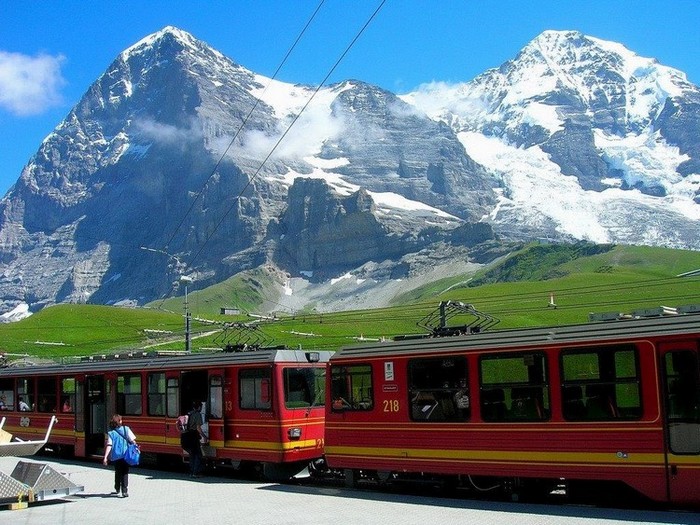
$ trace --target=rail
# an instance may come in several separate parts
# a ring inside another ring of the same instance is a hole
[[[11,434],[7,432],[3,428],[7,417],[3,417],[0,421],[0,457],[23,456],[28,456],[36,454],[48,441],[50,435],[54,425],[57,421],[56,416],[52,416],[43,440],[23,440],[17,437],[13,438]]]

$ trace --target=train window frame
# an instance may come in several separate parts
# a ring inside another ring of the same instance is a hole
[[[642,377],[640,367],[638,346],[634,343],[614,343],[609,344],[570,348],[562,348],[559,355],[561,404],[563,419],[567,421],[584,422],[633,421],[641,420],[644,414]],[[628,364],[617,360],[626,353],[634,357],[633,374]],[[632,399],[636,390],[636,404],[620,404],[622,399]],[[570,377],[570,372],[580,377]],[[584,361],[584,356],[588,356],[588,362]],[[574,358],[580,363],[573,363]],[[572,363],[566,363],[570,358]],[[618,375],[619,370],[623,375]]]
[[[147,375],[147,412],[149,416],[166,416],[166,377],[165,372],[152,372]]]
[[[664,385],[664,393],[668,431],[669,450],[675,455],[700,455],[700,439],[697,434],[700,427],[700,396],[699,392],[700,380],[700,362],[697,351],[689,348],[679,348],[665,353],[663,361]]]
[[[331,394],[332,404],[331,408],[332,412],[351,411],[371,411],[374,407],[373,371],[371,364],[360,363],[351,365],[339,364],[331,366]],[[359,383],[355,384],[358,379],[363,378]]]
[[[72,405],[73,411],[75,415],[75,431],[77,432],[84,433],[85,429],[85,406],[86,380],[85,376],[73,377],[74,381],[75,394]]]
[[[143,381],[140,373],[125,373],[117,375],[116,386],[116,411],[123,415],[140,416],[143,414],[142,391]]]
[[[22,411],[19,405],[20,399],[28,405],[29,409],[22,412],[33,412],[35,408],[35,398],[34,382],[33,378],[18,377],[20,378],[16,378],[16,398],[17,402],[15,408],[16,411]]]
[[[37,411],[41,413],[57,413],[57,392],[58,384],[56,376],[39,376],[37,379],[37,396],[39,400],[37,407]]]
[[[546,352],[534,350],[518,352],[484,354],[479,357],[479,403],[481,420],[488,423],[537,423],[549,421],[551,417],[551,382]],[[501,368],[489,370],[486,366],[487,363]],[[533,376],[538,370],[542,373],[539,378]],[[521,362],[525,367],[514,367]],[[494,374],[494,379],[487,377]],[[537,368],[532,369],[536,364]]]
[[[223,377],[218,374],[209,376],[209,403],[207,404],[208,412],[208,419],[221,419],[223,415]]]
[[[238,371],[239,393],[239,408],[242,410],[262,410],[267,411],[272,410],[272,371],[270,367],[262,368],[243,368]]]
[[[74,413],[76,405],[76,377],[61,377],[61,413]]]
[[[166,377],[166,413],[167,417],[176,417],[180,415],[180,411],[179,394],[180,390],[179,385],[179,377]]]
[[[14,378],[0,378],[0,401],[2,401],[2,405],[0,405],[0,410],[5,411],[14,410],[15,382]]]
[[[290,410],[299,409],[305,409],[311,407],[323,407],[325,404],[325,367],[285,367],[283,370],[283,387],[285,408]]]
[[[407,373],[409,412],[409,417],[412,421],[423,422],[465,422],[471,420],[471,412],[468,367],[466,356],[455,356],[425,357],[413,358],[408,361]]]

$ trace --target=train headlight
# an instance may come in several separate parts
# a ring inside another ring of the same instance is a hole
[[[295,440],[300,438],[302,433],[302,429],[297,427],[293,427],[288,429],[288,437],[291,439]]]
[[[318,352],[306,352],[306,357],[308,362],[313,363],[319,362],[320,360],[320,353]]]

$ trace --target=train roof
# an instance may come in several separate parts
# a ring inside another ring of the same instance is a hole
[[[328,351],[281,349],[261,349],[252,351],[169,355],[141,352],[83,357],[79,362],[68,363],[40,364],[21,366],[13,366],[0,369],[0,378],[5,376],[88,373],[147,371],[174,369],[194,369],[222,367],[232,365],[243,365],[287,362],[304,364],[328,362],[332,352]]]
[[[501,330],[495,330],[462,336],[429,338],[420,338],[352,346],[341,349],[332,357],[330,361],[356,357],[373,357],[434,352],[468,351],[525,348],[567,344],[578,345],[593,344],[616,341],[644,339],[666,336],[688,335],[700,338],[700,315],[694,313],[650,318],[624,319],[583,324],[548,327]]]

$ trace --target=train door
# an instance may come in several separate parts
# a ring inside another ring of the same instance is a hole
[[[208,370],[194,370],[192,371],[182,371],[180,377],[180,409],[183,414],[188,413],[192,408],[193,402],[200,401],[205,405],[202,411],[203,417],[206,413],[206,405],[208,398]]]
[[[85,440],[85,456],[102,455],[104,450],[105,434],[108,425],[106,383],[104,375],[89,375],[85,377],[84,394],[84,407],[83,414],[84,418]]]
[[[206,417],[206,421],[207,427],[205,431],[209,437],[209,444],[213,447],[224,447],[224,422],[223,397],[224,369],[211,369],[208,373],[208,395],[206,399],[207,406]]]
[[[226,442],[235,439],[235,429],[233,425],[235,421],[236,410],[238,406],[238,382],[236,378],[239,368],[237,367],[230,367],[225,370],[223,389],[223,406],[224,410],[223,417],[225,422],[224,426],[222,439]]]
[[[85,439],[80,439],[86,435],[85,414],[85,408],[87,404],[85,398],[85,376],[76,376],[74,386],[74,395],[71,400],[75,413],[75,425],[74,430],[76,434],[75,447],[75,456],[82,457],[86,456],[85,445]]]
[[[676,503],[690,502],[697,499],[697,488],[700,483],[700,475],[697,467],[700,463],[700,368],[698,356],[698,342],[693,341],[683,344],[666,345],[662,353],[662,366],[665,407],[665,417],[667,436],[666,462],[670,501]]]

